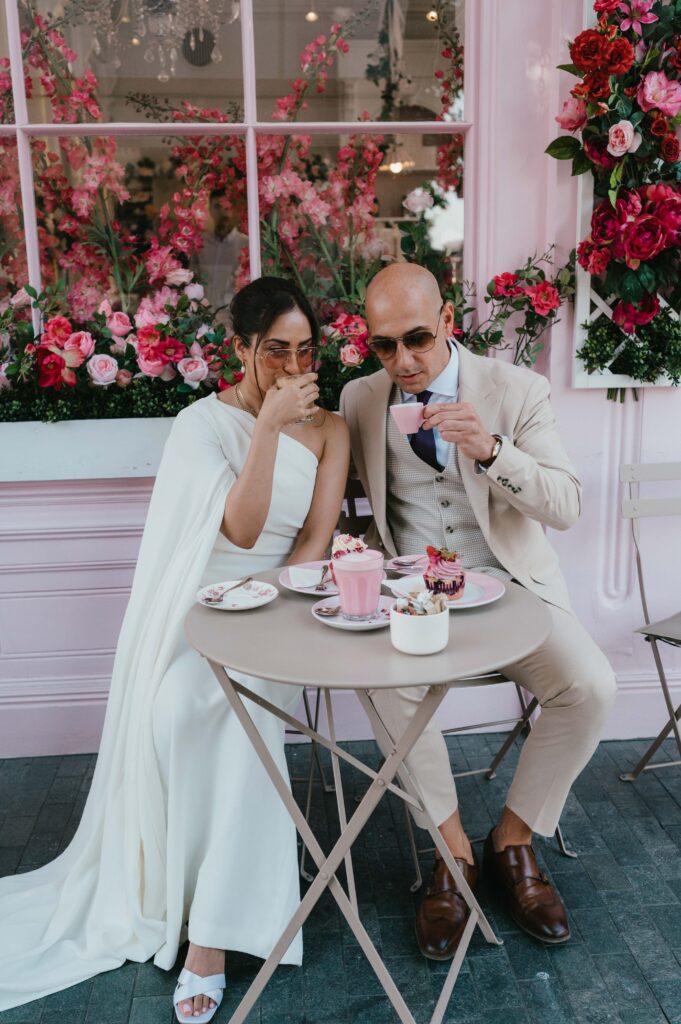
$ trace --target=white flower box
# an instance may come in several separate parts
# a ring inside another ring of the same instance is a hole
[[[32,421],[0,424],[0,482],[15,482],[152,477],[156,474],[164,444],[173,422],[173,417],[78,420],[47,423]]]

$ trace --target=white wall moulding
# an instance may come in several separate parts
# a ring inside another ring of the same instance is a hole
[[[165,442],[173,421],[172,417],[140,418],[66,421],[54,423],[28,422],[0,423],[0,483],[12,482],[113,479],[155,476]]]

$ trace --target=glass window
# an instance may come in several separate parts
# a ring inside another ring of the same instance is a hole
[[[243,77],[239,7],[237,0],[184,0],[180,4],[162,0],[100,0],[56,5],[53,0],[35,0],[30,5],[20,0],[21,27],[31,34],[31,95],[28,114],[32,123],[85,120],[112,122],[186,120],[241,120],[243,115]],[[64,81],[77,80],[73,88],[64,89]]]
[[[452,119],[461,120],[463,111],[463,0],[431,3],[421,0],[358,0],[339,6],[323,0],[293,4],[284,0],[254,0],[258,117],[263,120],[354,121],[367,112],[371,120],[432,120],[444,112]]]
[[[23,224],[21,195],[18,168],[16,139],[12,136],[0,136],[0,301],[8,294],[12,294],[27,282],[26,254],[23,236]]]
[[[124,312],[136,312],[140,302],[151,297],[161,310],[165,301],[176,302],[188,285],[201,284],[204,293],[197,298],[215,308],[225,307],[233,293],[240,264],[247,259],[245,175],[237,176],[234,168],[244,165],[243,139],[232,137],[208,137],[201,140],[154,136],[129,135],[114,137],[57,137],[33,139],[32,148],[43,285],[60,286],[67,291],[67,303],[75,319],[88,320],[104,299]]]
[[[436,274],[444,293],[460,278],[463,247],[463,202],[449,174],[439,181],[438,160],[442,145],[452,146],[452,136],[395,133],[353,135],[340,144],[335,135],[262,136],[258,138],[260,179],[262,273],[283,274],[296,280],[315,303],[323,320],[337,303],[351,313],[362,313],[364,287],[386,260],[407,258],[425,264]],[[462,140],[457,136],[457,166],[462,169]]]

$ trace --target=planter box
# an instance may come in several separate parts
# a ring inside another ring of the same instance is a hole
[[[164,444],[173,422],[173,417],[79,420],[46,423],[31,421],[12,423],[0,423],[0,482],[13,482],[109,479],[155,476]]]

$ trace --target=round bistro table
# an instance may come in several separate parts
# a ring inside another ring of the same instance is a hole
[[[487,606],[451,611],[449,645],[440,653],[419,657],[399,653],[391,644],[389,626],[360,633],[331,628],[312,617],[310,597],[280,588],[279,596],[271,603],[249,611],[231,613],[195,604],[185,618],[185,632],[190,645],[206,658],[279,794],[318,870],[298,908],[230,1019],[230,1024],[243,1024],[293,939],[326,889],[330,890],[403,1024],[415,1024],[414,1018],[359,918],[351,856],[352,846],[387,790],[424,814],[432,840],[457,881],[471,913],[430,1022],[441,1024],[476,925],[489,943],[500,943],[427,811],[404,761],[450,689],[490,684],[490,674],[530,654],[546,640],[552,623],[545,603],[516,583],[509,583],[502,598]],[[324,853],[244,705],[244,698],[258,704],[326,749],[331,753],[340,825],[339,836],[328,856]],[[377,772],[338,746],[336,741],[331,693],[335,689],[353,690],[389,754]],[[230,670],[273,681],[324,690],[328,736],[285,712],[230,677]],[[372,690],[395,689],[420,685],[428,688],[403,736],[391,736],[371,700]],[[371,779],[371,784],[348,821],[338,761],[343,760]],[[280,569],[259,574],[259,578],[277,586]],[[342,861],[346,866],[347,893],[335,875]]]

